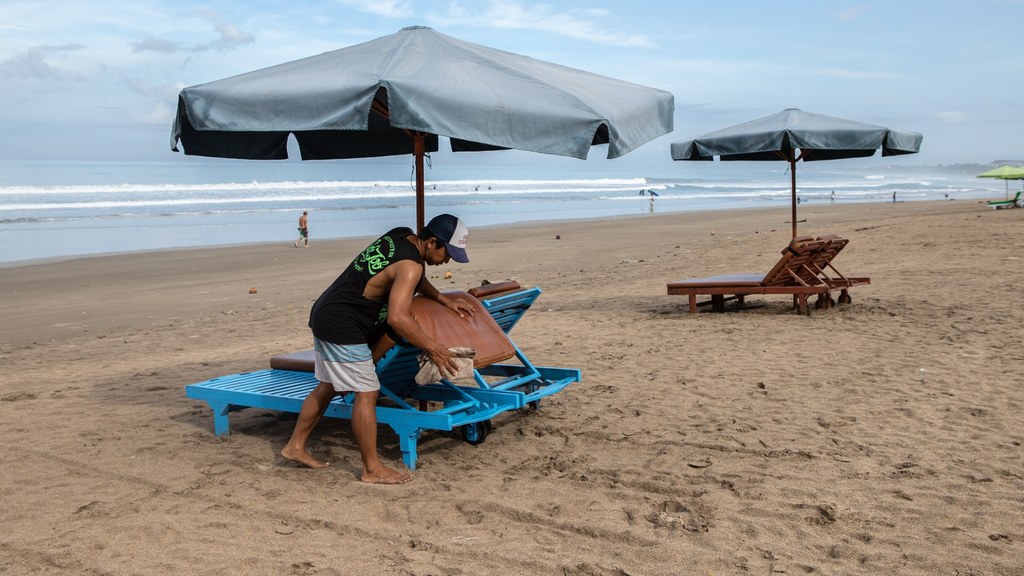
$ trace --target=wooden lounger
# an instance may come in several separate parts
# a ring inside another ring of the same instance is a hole
[[[840,289],[838,303],[847,304],[853,302],[848,291],[852,287],[870,284],[870,277],[848,277],[842,274],[833,264],[835,258],[849,242],[848,239],[832,234],[826,234],[816,239],[826,241],[807,265],[806,270],[812,274],[819,280],[828,285],[831,290]],[[830,299],[823,302],[826,307],[832,303]]]
[[[767,274],[732,274],[670,282],[667,286],[667,294],[672,295],[686,295],[689,299],[689,311],[696,314],[698,305],[711,304],[713,311],[723,312],[726,300],[735,300],[742,306],[745,296],[756,294],[775,294],[792,295],[795,307],[801,314],[810,314],[810,309],[807,303],[808,296],[818,294],[828,298],[829,286],[806,271],[806,266],[826,242],[803,236],[793,240],[782,252],[782,256]],[[697,298],[700,294],[710,296],[710,301],[698,303]]]

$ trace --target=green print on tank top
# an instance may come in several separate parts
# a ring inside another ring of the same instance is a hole
[[[395,241],[389,236],[383,236],[366,248],[362,254],[357,258],[353,264],[355,269],[361,272],[365,270],[372,276],[389,265],[396,251]]]

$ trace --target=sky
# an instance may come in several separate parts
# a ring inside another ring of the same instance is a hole
[[[532,2],[527,0],[243,0],[131,0],[3,0],[0,11],[0,160],[168,160],[171,156],[169,137],[177,95],[182,88],[371,40],[410,25],[425,25],[453,37],[672,92],[675,98],[675,130],[619,159],[639,167],[670,162],[668,144],[792,108],[920,132],[925,137],[920,154],[892,160],[917,165],[973,163],[1024,159],[1024,45],[1020,30],[1024,17],[1024,0],[883,0],[858,2],[791,0],[786,2],[661,0]]]

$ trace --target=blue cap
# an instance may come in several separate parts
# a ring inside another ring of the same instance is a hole
[[[442,214],[432,218],[425,228],[429,230],[438,238],[444,242],[449,256],[457,262],[466,263],[470,261],[466,250],[468,243],[468,228],[455,216],[448,214]]]

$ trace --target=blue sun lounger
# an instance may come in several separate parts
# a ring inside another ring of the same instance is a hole
[[[540,287],[524,289],[515,281],[496,282],[469,289],[468,294],[480,300],[484,307],[507,335],[541,294]]]
[[[466,297],[478,310],[468,322],[429,298],[415,297],[412,312],[423,329],[447,346],[471,346],[477,350],[473,385],[458,384],[445,380],[422,386],[416,385],[414,378],[419,369],[419,349],[385,339],[375,347],[378,376],[381,382],[381,397],[377,407],[378,422],[390,426],[399,437],[399,445],[406,467],[415,470],[418,438],[427,430],[460,431],[463,439],[472,444],[482,443],[493,428],[491,420],[495,415],[529,406],[538,407],[541,399],[556,393],[580,379],[580,371],[576,369],[534,366],[507,336],[481,300]],[[251,407],[298,413],[306,396],[319,384],[314,376],[312,350],[273,357],[270,370],[224,376],[185,386],[186,397],[207,401],[214,413],[214,430],[217,435],[229,434],[229,412]],[[525,312],[522,299],[510,298],[492,303],[493,310],[504,310],[509,330]],[[354,393],[334,398],[325,413],[327,417],[351,418]],[[537,288],[528,291],[535,300],[539,292]],[[514,311],[520,305],[518,317]]]

